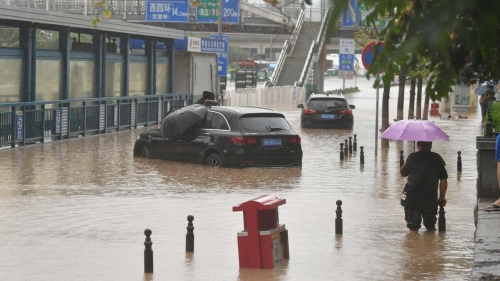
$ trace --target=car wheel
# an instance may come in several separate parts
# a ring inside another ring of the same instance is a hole
[[[141,148],[140,153],[141,156],[145,158],[151,158],[152,156],[151,148],[147,145],[143,145]]]
[[[216,154],[212,154],[206,159],[205,163],[207,166],[216,167],[223,167],[223,163],[221,158]]]

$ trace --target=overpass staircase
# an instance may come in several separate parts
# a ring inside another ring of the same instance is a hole
[[[330,18],[331,8],[325,13],[322,22],[304,21],[304,15],[305,10],[302,11],[297,21],[296,27],[292,35],[290,40],[286,40],[283,47],[274,72],[270,80],[266,83],[266,87],[291,85],[302,86],[304,85],[308,75],[312,74],[311,70],[314,63],[318,62],[326,40],[327,25]]]

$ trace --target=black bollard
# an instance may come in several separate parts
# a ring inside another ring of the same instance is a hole
[[[446,222],[445,213],[444,209],[443,204],[441,201],[439,204],[439,213],[438,226],[438,230],[441,231],[445,232],[446,230]]]
[[[357,151],[357,138],[356,140],[357,135],[355,134],[354,133],[353,147],[353,151]]]
[[[461,151],[456,152],[458,153],[457,162],[457,172],[462,172],[462,164],[461,155]]]
[[[364,164],[364,153],[363,148],[365,147],[361,146],[360,147],[360,151],[361,149],[360,154],[360,164]]]
[[[343,148],[344,144],[342,143],[340,143],[340,160],[343,160],[344,158],[344,150]]]
[[[187,231],[186,238],[186,252],[194,252],[194,233],[193,235],[194,227],[192,221],[194,220],[194,216],[190,215],[189,214],[187,218],[188,222],[188,226],[186,227]]]
[[[491,108],[491,103],[488,103],[487,116],[487,122],[485,128],[484,136],[487,137],[493,136],[492,135],[492,125]]]
[[[150,229],[146,229],[143,233],[147,236],[144,243],[145,247],[144,254],[144,269],[145,273],[153,273],[153,257],[152,244],[150,236],[151,236],[152,232]]]
[[[336,203],[337,207],[336,211],[335,228],[335,233],[338,234],[342,234],[343,232],[342,212],[344,212],[341,209],[342,202],[341,200],[337,200]]]
[[[349,154],[353,155],[352,154],[352,150],[353,152],[352,147],[352,137],[350,136],[348,137],[349,141]]]
[[[401,150],[400,153],[400,166],[401,168],[404,164],[404,159],[403,152],[405,151]]]
[[[344,153],[346,157],[349,156],[348,143],[348,139],[345,139],[345,144],[344,146],[345,150],[344,148]]]

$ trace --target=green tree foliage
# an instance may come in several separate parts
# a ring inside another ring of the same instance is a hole
[[[400,72],[396,69],[399,65],[415,71],[428,71],[426,92],[432,100],[437,100],[446,97],[451,90],[450,85],[460,82],[471,83],[477,80],[482,81],[500,78],[500,54],[497,49],[500,44],[500,1],[492,0],[410,0],[359,0],[358,3],[362,3],[369,8],[369,12],[364,20],[368,23],[372,22],[381,16],[389,14],[394,16],[389,18],[387,27],[381,30],[380,35],[386,43],[381,55],[375,59],[369,71],[369,75],[374,75],[376,69],[383,68],[387,70],[383,78],[384,83],[391,81],[393,74]],[[337,21],[345,8],[349,4],[349,0],[336,0],[331,25]]]

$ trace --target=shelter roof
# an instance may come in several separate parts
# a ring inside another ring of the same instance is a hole
[[[64,26],[72,28],[76,28],[128,34],[142,36],[148,36],[160,38],[176,39],[180,39],[184,38],[184,31],[173,29],[134,23],[121,20],[100,18],[100,22],[95,26],[92,25],[91,20],[93,15],[86,17],[82,15],[76,15],[65,13],[18,7],[4,5],[0,5],[0,20],[7,20],[21,22],[27,22],[58,26]]]

